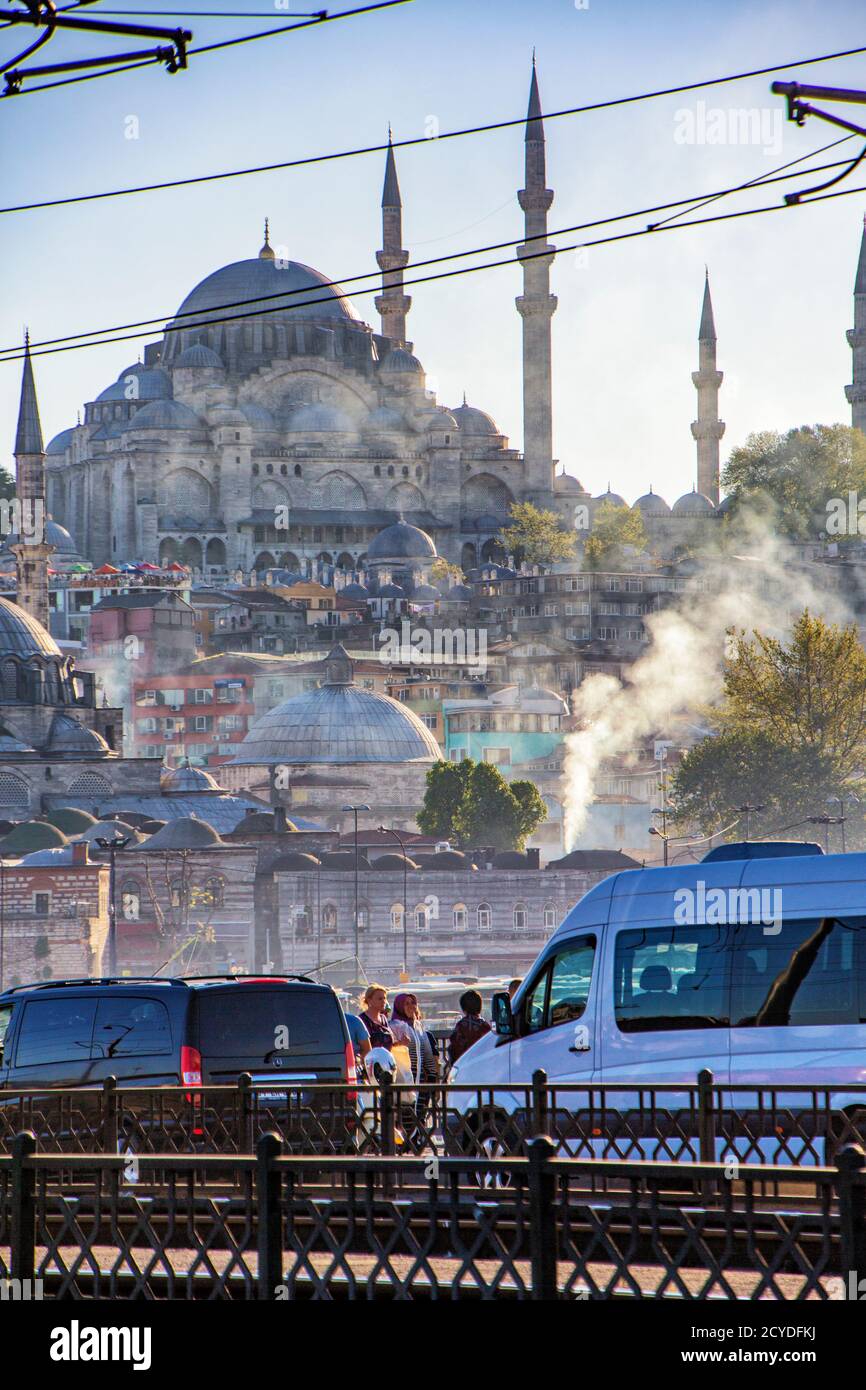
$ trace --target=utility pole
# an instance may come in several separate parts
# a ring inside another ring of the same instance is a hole
[[[402,921],[403,949],[403,961],[401,975],[401,983],[405,983],[409,980],[408,969],[408,934],[407,911],[407,860],[405,846],[403,839],[396,830],[380,824],[379,831],[393,835],[399,843],[403,860],[403,898]]]
[[[827,101],[866,104],[866,90],[837,88],[793,82],[773,82],[771,86],[772,93],[786,97],[788,120],[802,127],[809,115],[857,135],[866,136],[866,127],[851,122],[831,113],[812,106],[806,98],[814,98]],[[816,194],[846,178],[860,162],[862,155],[858,153],[840,173],[822,183],[797,192],[784,195],[784,203],[794,205],[811,195]]]
[[[108,949],[108,977],[115,977],[118,971],[117,956],[116,890],[116,854],[130,843],[131,837],[117,836],[110,840],[99,838],[96,842],[99,848],[109,853],[109,924],[107,945]]]
[[[359,876],[358,853],[358,812],[363,811],[369,812],[371,808],[367,804],[357,805],[344,805],[342,811],[353,813],[354,825],[354,944],[357,986],[363,983],[360,978],[361,971],[360,958],[359,925]]]
[[[739,814],[745,814],[746,818],[746,841],[748,842],[750,838],[751,815],[759,813],[765,809],[764,804],[746,804],[736,808]]]

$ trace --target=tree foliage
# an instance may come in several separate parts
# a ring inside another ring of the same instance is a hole
[[[546,818],[547,808],[535,784],[521,780],[510,785],[494,765],[465,759],[457,763],[438,762],[428,771],[424,805],[418,816],[418,824],[423,833],[450,840],[461,846],[489,846],[498,850],[523,849],[525,841]]]
[[[563,526],[561,519],[554,512],[537,508],[529,502],[521,502],[510,505],[510,523],[500,531],[497,539],[507,552],[514,555],[517,563],[549,564],[570,558],[575,554],[575,538],[573,532]]]
[[[726,521],[736,531],[748,514],[759,514],[783,535],[795,539],[815,538],[827,530],[828,510],[834,498],[847,500],[850,491],[866,498],[866,437],[861,431],[841,424],[797,427],[785,433],[766,431],[749,435],[745,444],[733,450],[722,474],[722,482],[733,501]]]
[[[461,567],[448,561],[445,557],[438,556],[432,563],[430,567],[430,579],[435,583],[446,581],[452,586],[465,583],[465,576]]]
[[[585,546],[585,560],[590,569],[601,569],[621,563],[626,546],[641,554],[647,548],[648,538],[642,516],[638,510],[605,501],[600,504],[594,515],[592,529]]]

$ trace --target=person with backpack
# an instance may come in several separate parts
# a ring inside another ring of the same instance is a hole
[[[459,1001],[463,1014],[456,1024],[449,1041],[449,1061],[452,1066],[472,1045],[491,1030],[491,1025],[481,1017],[483,1002],[481,995],[476,990],[470,989],[463,993]]]

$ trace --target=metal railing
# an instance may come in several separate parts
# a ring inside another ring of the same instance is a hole
[[[816,1168],[810,1176],[818,1197],[809,1204],[767,1202],[761,1194],[784,1180],[778,1168],[756,1165],[734,1180],[723,1164],[634,1162],[555,1158],[553,1142],[543,1136],[530,1140],[526,1157],[501,1159],[364,1156],[286,1157],[276,1134],[259,1138],[255,1155],[140,1155],[131,1174],[128,1159],[114,1155],[38,1154],[33,1134],[16,1135],[10,1155],[0,1156],[0,1278],[38,1283],[43,1296],[102,1298],[389,1300],[492,1299],[722,1298],[786,1300],[856,1298],[866,1266],[866,1157],[862,1149],[846,1148],[834,1168]]]

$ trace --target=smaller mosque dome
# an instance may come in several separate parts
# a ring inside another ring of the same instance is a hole
[[[46,456],[54,456],[63,455],[71,445],[74,433],[74,428],[70,427],[58,433],[47,445],[45,450]]]
[[[173,365],[179,368],[225,368],[222,360],[215,351],[203,344],[197,343],[189,346],[183,350]]]
[[[70,836],[81,834],[85,830],[96,823],[96,818],[86,811],[75,807],[61,807],[49,811],[45,817],[46,823],[52,824],[64,834]]]
[[[672,512],[673,516],[688,517],[697,517],[713,515],[715,508],[710,499],[696,491],[682,495],[673,505]]]
[[[48,517],[44,525],[46,543],[53,547],[59,558],[65,557],[77,554],[75,543],[69,531],[59,523]],[[4,553],[8,552],[11,546],[17,543],[18,539],[17,533],[13,533],[3,540],[0,552]]]
[[[736,500],[734,494],[729,494],[723,498],[716,510],[716,515],[723,516],[730,512],[734,505]]]
[[[277,430],[277,424],[271,412],[264,406],[256,402],[243,402],[238,405],[238,410],[248,424],[255,430],[273,432]]]
[[[500,430],[490,415],[478,408],[469,406],[464,399],[463,404],[455,409],[452,413],[462,432],[467,435],[484,436],[500,435]]]
[[[66,714],[56,714],[52,721],[46,750],[55,756],[68,754],[78,757],[83,753],[89,757],[102,758],[110,755],[109,745],[101,735]]]
[[[671,514],[671,509],[664,499],[651,491],[638,498],[633,507],[646,516],[667,516]]]
[[[321,861],[314,854],[302,851],[287,851],[276,858],[272,865],[272,872],[287,872],[310,871],[318,870],[321,866]]]
[[[379,587],[376,592],[375,598],[402,598],[406,597],[405,590],[400,586],[392,583],[388,583]]]
[[[571,475],[564,473],[555,476],[554,483],[554,488],[555,492],[570,494],[579,494],[585,496],[585,490],[579,480]]]
[[[160,778],[160,790],[162,794],[182,794],[206,792],[221,792],[222,790],[212,775],[204,769],[186,764],[164,771]]]
[[[439,591],[432,586],[422,583],[416,585],[410,596],[412,601],[423,602],[435,602],[441,600],[441,595]]]
[[[395,348],[388,353],[381,364],[380,371],[384,373],[407,374],[422,375],[424,370],[420,360],[404,348]]]
[[[444,407],[438,407],[422,415],[416,423],[416,428],[420,431],[428,431],[441,430],[453,432],[458,431],[458,424],[453,414]]]
[[[198,416],[187,406],[178,401],[167,400],[154,400],[139,409],[128,424],[128,429],[169,429],[200,430],[204,427]]]
[[[472,591],[468,586],[460,584],[455,584],[447,591],[446,600],[450,602],[461,603],[469,602],[472,597]]]
[[[0,841],[0,852],[4,857],[24,855],[38,850],[63,847],[68,843],[67,836],[55,826],[46,822],[30,821],[19,824]]]
[[[141,845],[142,851],[186,850],[215,847],[224,843],[212,826],[203,820],[191,816],[178,818],[170,821]]]
[[[418,866],[414,860],[397,852],[391,852],[381,855],[372,861],[372,869],[385,872],[398,870],[402,872],[404,867],[408,870],[415,870]]]
[[[94,847],[98,851],[99,847],[97,843],[99,839],[111,840],[117,838],[128,838],[134,843],[139,843],[142,837],[131,825],[124,821],[116,819],[105,819],[93,823],[75,837],[79,842],[83,841]]]
[[[608,485],[607,491],[592,500],[598,504],[605,503],[618,507],[622,507],[627,505],[623,497],[616,493],[611,491]]]
[[[343,411],[336,407],[323,403],[314,403],[302,406],[291,414],[286,421],[286,429],[293,432],[309,431],[322,432],[354,432],[356,427],[350,417]]]
[[[370,598],[369,590],[363,585],[359,583],[353,582],[344,586],[339,593],[347,597],[366,600]]]
[[[368,549],[368,560],[400,558],[435,558],[437,553],[435,545],[431,537],[422,529],[401,520],[381,530],[374,538]]]
[[[0,598],[0,655],[12,654],[24,657],[40,654],[59,658],[62,654],[55,641],[44,627],[16,604],[4,598]]]
[[[362,425],[362,429],[376,432],[387,431],[404,431],[407,423],[399,412],[387,406],[380,405],[370,413]]]
[[[98,402],[132,400],[149,402],[159,400],[169,400],[172,396],[171,380],[162,368],[149,368],[140,363],[136,363],[122,370],[116,382],[107,388],[96,398]],[[135,379],[135,390],[131,393],[130,377]]]

